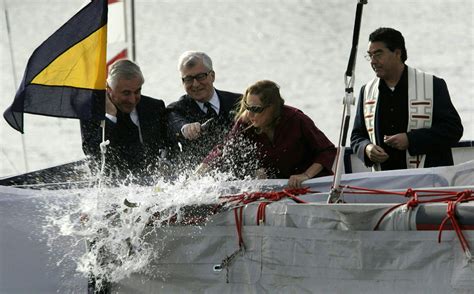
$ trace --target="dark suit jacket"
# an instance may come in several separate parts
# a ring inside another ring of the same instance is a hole
[[[444,80],[434,76],[433,83],[433,115],[431,127],[413,130],[407,133],[409,144],[408,150],[411,155],[417,155],[426,154],[424,167],[431,167],[453,165],[451,146],[460,140],[463,133],[463,127],[459,116],[451,101],[447,86]],[[365,154],[365,149],[367,145],[371,143],[369,137],[365,123],[363,110],[365,85],[360,90],[359,98],[354,125],[351,136],[351,146],[355,154],[364,162],[366,166],[372,166],[373,164]],[[383,143],[383,135],[377,127],[382,119],[376,112],[375,122],[377,131],[375,144],[381,146]]]
[[[153,174],[153,168],[159,167],[164,162],[159,158],[171,153],[174,145],[173,138],[168,137],[167,124],[167,111],[162,100],[150,98],[142,95],[140,101],[136,107],[138,115],[143,142],[138,141],[132,142],[124,140],[123,136],[120,129],[117,124],[106,118],[105,123],[106,128],[105,133],[106,140],[111,140],[107,148],[106,162],[109,169],[115,170],[119,170],[121,175],[125,175],[130,172],[140,177],[149,174]],[[82,147],[85,155],[91,158],[93,163],[100,163],[100,149],[99,145],[102,141],[102,129],[100,126],[100,121],[89,121],[81,120]]]
[[[183,125],[194,122],[204,123],[207,120],[206,115],[195,101],[188,95],[181,96],[178,101],[168,105],[169,115],[169,127],[172,134],[171,135],[176,137],[179,141],[182,147],[182,151],[179,156],[184,167],[194,168],[211,150],[213,146],[221,142],[233,124],[236,107],[240,100],[241,94],[222,91],[216,89],[220,102],[220,108],[218,118],[211,123],[207,131],[201,137],[196,140],[187,140],[182,137],[181,130]]]

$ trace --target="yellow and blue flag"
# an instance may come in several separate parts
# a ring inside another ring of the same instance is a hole
[[[45,41],[35,50],[29,60],[21,83],[12,104],[4,113],[4,118],[15,129],[23,134],[23,113],[28,113],[48,116],[85,119],[103,119],[105,111],[105,96],[107,69],[106,64],[107,30],[107,0],[93,0],[83,8]]]

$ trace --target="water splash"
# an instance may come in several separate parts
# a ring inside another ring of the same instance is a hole
[[[214,171],[199,178],[192,174],[191,169],[179,169],[183,172],[171,181],[159,176],[155,178],[135,178],[131,174],[117,186],[116,179],[104,179],[103,183],[113,183],[114,187],[105,188],[101,185],[97,188],[61,190],[63,194],[46,203],[47,217],[44,227],[51,251],[56,247],[64,246],[64,238],[68,239],[72,250],[59,257],[59,263],[73,261],[77,272],[89,279],[96,289],[129,277],[132,273],[144,273],[155,278],[160,269],[153,268],[153,261],[159,259],[161,254],[166,254],[156,243],[160,236],[151,235],[157,232],[159,228],[173,224],[187,225],[205,222],[211,211],[208,207],[220,203],[218,196],[259,188],[254,185],[242,181],[240,187],[224,184],[228,180],[254,178],[259,162],[255,155],[256,145],[243,138],[230,142],[224,149],[222,158]],[[151,186],[140,186],[133,183],[151,183],[155,184]],[[159,172],[148,171],[149,175],[160,175]],[[166,272],[160,277],[165,278]]]
[[[159,257],[160,252],[153,250],[153,246],[145,241],[147,236],[156,228],[183,221],[186,207],[199,206],[219,203],[218,197],[222,194],[221,182],[228,180],[231,176],[227,174],[214,174],[209,176],[193,179],[183,175],[178,178],[172,183],[158,180],[155,186],[136,186],[132,185],[98,189],[94,188],[71,190],[62,190],[63,195],[49,200],[46,206],[47,212],[46,223],[43,228],[48,237],[48,244],[53,252],[58,245],[64,246],[61,241],[64,237],[71,238],[71,253],[67,253],[60,257],[59,263],[69,261],[73,258],[76,265],[76,270],[85,277],[95,277],[96,288],[103,286],[105,282],[117,282],[137,272],[146,272],[151,261]],[[72,251],[80,251],[79,257]]]

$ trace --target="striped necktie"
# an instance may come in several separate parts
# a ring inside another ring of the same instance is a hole
[[[218,116],[217,112],[216,112],[212,106],[213,105],[209,102],[205,102],[204,105],[206,106],[207,110],[207,112],[206,117],[209,118],[213,118]]]

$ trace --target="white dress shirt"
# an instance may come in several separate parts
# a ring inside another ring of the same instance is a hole
[[[217,94],[215,90],[215,88],[213,94],[213,95],[209,101],[209,102],[214,110],[215,110],[217,114],[219,114],[220,106],[220,102]],[[203,104],[205,103],[201,102],[195,101],[203,112],[206,113],[207,113],[207,107]]]

